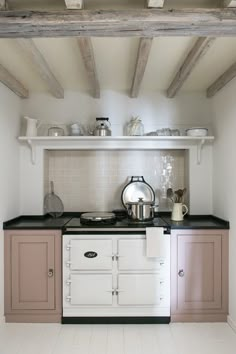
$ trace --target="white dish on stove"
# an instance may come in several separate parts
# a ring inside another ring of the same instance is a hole
[[[186,129],[186,134],[187,136],[198,137],[203,137],[208,135],[208,130],[207,128],[199,127],[196,127],[192,128]]]

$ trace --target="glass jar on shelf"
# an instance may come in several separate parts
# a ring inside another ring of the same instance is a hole
[[[63,128],[55,125],[56,126],[51,126],[48,130],[48,136],[58,137],[59,136],[63,136],[65,135],[64,130]]]
[[[140,136],[144,135],[144,126],[141,119],[138,117],[133,117],[127,125],[126,130],[127,135],[130,136]]]

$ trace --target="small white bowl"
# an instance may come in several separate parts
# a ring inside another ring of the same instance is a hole
[[[198,137],[203,137],[208,135],[208,129],[206,128],[195,127],[197,128],[192,128],[186,129],[186,134],[187,136]]]
[[[82,130],[71,130],[71,135],[74,136],[82,136],[83,135],[81,131]]]

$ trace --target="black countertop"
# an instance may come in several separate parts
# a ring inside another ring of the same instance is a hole
[[[125,221],[120,220],[114,225],[108,226],[115,229],[124,228],[137,228],[149,226],[165,226],[171,229],[229,229],[229,222],[216,217],[211,215],[203,215],[185,216],[184,220],[180,222],[176,222],[172,221],[170,213],[163,213],[159,212],[157,218],[154,219],[154,223],[149,225],[139,224],[129,224]],[[3,230],[18,229],[59,229],[64,230],[68,227],[81,228],[89,227],[87,225],[82,225],[76,221],[80,214],[81,213],[65,213],[62,217],[58,218],[53,218],[49,216],[21,216],[7,221],[3,223]]]
[[[229,229],[229,222],[211,215],[205,215],[199,216],[201,215],[185,216],[185,217],[183,221],[176,222],[171,220],[171,216],[169,215],[167,216],[163,216],[162,218],[171,228],[172,229]]]
[[[18,217],[14,219],[9,220],[3,223],[3,228],[4,230],[11,229],[62,229],[71,218],[71,216],[64,216],[57,218],[53,218],[49,216],[24,216],[24,215]]]

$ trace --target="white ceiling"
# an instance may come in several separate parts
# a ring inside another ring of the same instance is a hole
[[[135,66],[139,42],[139,38],[92,38],[97,71],[101,90],[113,90],[130,92]],[[75,38],[65,38],[45,39],[34,39],[35,44],[44,56],[57,79],[65,90],[89,91],[90,87],[79,49]],[[142,83],[141,90],[166,90],[187,54],[195,42],[197,38],[183,37],[159,37],[154,38],[145,74]],[[207,53],[199,63],[185,83],[182,89],[184,91],[203,91],[231,65],[236,61],[236,38],[218,38]],[[10,39],[0,39],[0,63],[8,70],[31,92],[47,92],[48,88],[35,70],[30,61],[18,44],[16,40]]]

